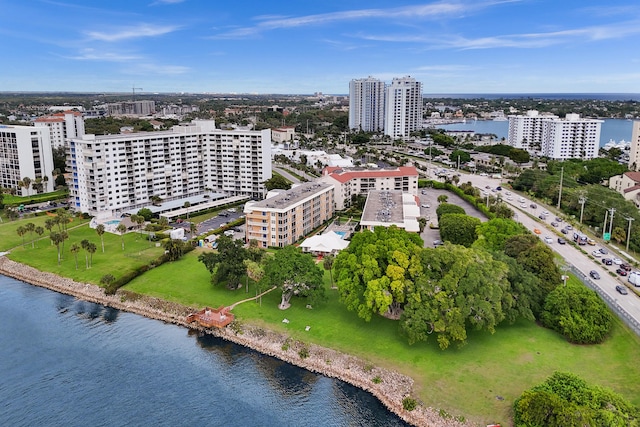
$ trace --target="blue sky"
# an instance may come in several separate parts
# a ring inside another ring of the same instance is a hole
[[[129,92],[134,85],[148,92],[307,93],[346,94],[350,79],[372,76],[388,82],[394,77],[413,76],[423,83],[424,93],[640,93],[640,3],[636,0],[490,0],[398,1],[304,0],[289,1],[201,0],[93,1],[77,0],[0,0],[0,36],[2,40],[2,60],[0,64],[0,91],[62,91]]]

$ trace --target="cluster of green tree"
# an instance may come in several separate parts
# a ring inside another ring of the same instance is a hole
[[[427,340],[432,334],[443,349],[455,343],[461,345],[466,342],[468,328],[493,332],[496,326],[503,321],[513,322],[520,317],[533,319],[540,314],[545,298],[560,282],[560,275],[549,248],[533,236],[520,235],[524,230],[511,220],[497,218],[475,227],[480,238],[468,247],[448,243],[438,248],[424,248],[420,237],[395,227],[376,227],[373,233],[359,233],[353,237],[349,246],[336,257],[334,265],[341,301],[351,310],[367,321],[376,314],[399,320],[401,330],[410,343]],[[441,222],[450,217],[457,218],[461,213],[442,213]],[[499,238],[495,236],[496,231],[502,233]]]
[[[324,299],[323,273],[315,263],[313,257],[309,254],[304,254],[296,246],[287,246],[272,254],[258,247],[255,241],[250,242],[249,248],[245,248],[242,241],[233,239],[222,234],[218,239],[217,251],[202,253],[197,260],[203,263],[211,274],[211,280],[214,285],[225,284],[228,289],[235,290],[242,287],[242,277],[248,287],[248,279],[255,281],[258,292],[271,287],[279,287],[282,294],[280,308],[285,309],[289,307],[293,296],[305,298],[308,304],[313,304]]]
[[[265,189],[268,191],[275,189],[279,189],[290,190],[292,183],[281,175],[275,172],[272,175],[272,177],[264,182]]]
[[[629,402],[619,395],[611,390],[589,384],[579,377],[570,373],[556,372],[544,382],[524,392],[514,403],[514,422],[516,427],[573,427],[636,426],[640,424],[640,411]]]
[[[308,108],[298,109],[288,112],[286,116],[283,112],[269,110],[258,113],[255,129],[277,128],[284,125],[291,126],[295,126],[297,133],[307,133],[307,130],[322,134],[326,133],[335,135],[348,131],[348,112],[334,110],[330,107],[326,108]]]
[[[134,132],[143,131],[153,131],[154,129],[153,125],[148,120],[126,117],[120,117],[120,118],[108,116],[109,117],[91,118],[85,119],[85,132],[88,134],[104,135],[113,134],[119,134],[122,127],[133,127]],[[164,124],[164,128],[169,128],[174,125],[179,123],[178,120],[170,119],[157,119],[158,121],[162,121]]]
[[[496,155],[508,157],[514,162],[519,164],[526,163],[530,161],[530,154],[525,150],[512,147],[508,145],[502,144],[495,144],[497,145],[485,146],[480,146],[476,147],[477,151],[488,153]]]
[[[481,196],[479,190],[473,186],[472,182],[461,183],[457,187],[455,183],[458,177],[454,176],[453,178],[447,178],[444,183],[436,181],[419,180],[419,187],[430,187],[438,189],[445,189],[457,195],[468,202],[481,212],[488,218],[513,218],[513,210],[507,204],[502,201],[500,193],[495,196]],[[444,195],[444,200],[438,199],[438,203],[446,202],[446,196]]]
[[[635,250],[640,250],[640,236],[639,229],[640,215],[633,202],[624,199],[624,197],[615,191],[598,183],[623,172],[627,169],[623,166],[605,159],[595,159],[588,161],[567,161],[562,163],[550,162],[547,171],[535,170],[527,170],[523,172],[513,182],[513,188],[519,191],[525,191],[548,203],[553,205],[557,204],[559,194],[561,174],[563,175],[561,209],[568,215],[580,220],[586,225],[592,227],[597,234],[602,234],[605,216],[608,216],[606,227],[609,231],[610,217],[606,212],[613,208],[615,212],[611,229],[613,239],[619,242],[626,242],[629,222],[629,218],[636,219],[632,223],[629,241],[631,247]],[[564,171],[559,170],[564,165]]]

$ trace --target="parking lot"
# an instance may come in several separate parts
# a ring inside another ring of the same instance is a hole
[[[196,234],[201,235],[219,228],[240,218],[243,214],[241,208],[232,208],[236,212],[231,212],[227,210],[222,211],[216,216],[198,223],[196,227]],[[179,223],[175,222],[170,223],[170,226],[176,228],[183,227],[188,234],[191,222],[185,220]],[[244,238],[243,226],[239,226],[235,232],[233,237],[237,239],[240,238]]]

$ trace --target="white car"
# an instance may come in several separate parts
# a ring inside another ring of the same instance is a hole
[[[431,206],[428,204],[422,204],[421,207],[424,208],[428,208]]]
[[[602,255],[602,254],[599,250],[595,250],[592,252],[592,256],[596,257],[597,258],[601,257]]]
[[[547,236],[545,236],[544,239],[545,242],[549,244],[550,244],[554,241],[553,240],[551,237]]]
[[[527,204],[525,203],[523,203],[519,206],[522,208],[527,208]]]
[[[613,258],[612,260],[613,264],[618,265],[622,264],[622,260],[618,258]]]

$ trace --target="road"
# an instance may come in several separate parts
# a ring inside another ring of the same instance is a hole
[[[615,288],[618,284],[628,285],[626,278],[618,276],[615,272],[617,265],[606,266],[600,262],[600,258],[591,259],[577,248],[581,248],[590,254],[595,248],[604,247],[609,251],[608,257],[617,257],[624,260],[624,257],[614,251],[610,245],[588,246],[582,246],[578,247],[571,244],[559,245],[556,238],[562,237],[569,241],[572,239],[572,235],[562,235],[559,230],[566,224],[562,223],[557,228],[549,225],[561,213],[552,207],[541,205],[537,201],[533,202],[522,194],[512,193],[511,200],[507,200],[506,191],[502,190],[502,196],[504,201],[510,204],[516,215],[515,219],[531,231],[537,228],[541,231],[540,237],[549,236],[554,240],[549,246],[556,252],[562,256],[567,263],[573,265],[588,278],[591,270],[597,271],[602,279],[591,281],[618,306],[628,313],[636,322],[640,323],[640,297],[633,292],[626,295],[619,294]],[[461,174],[460,182],[471,181],[473,185],[485,191],[488,185],[492,190],[501,185],[501,180],[472,174]],[[542,220],[537,217],[544,210],[550,211],[546,220]],[[519,200],[520,196],[525,199],[526,208],[522,208]],[[534,203],[538,206],[535,210],[529,206]],[[609,273],[614,272],[615,278]]]

